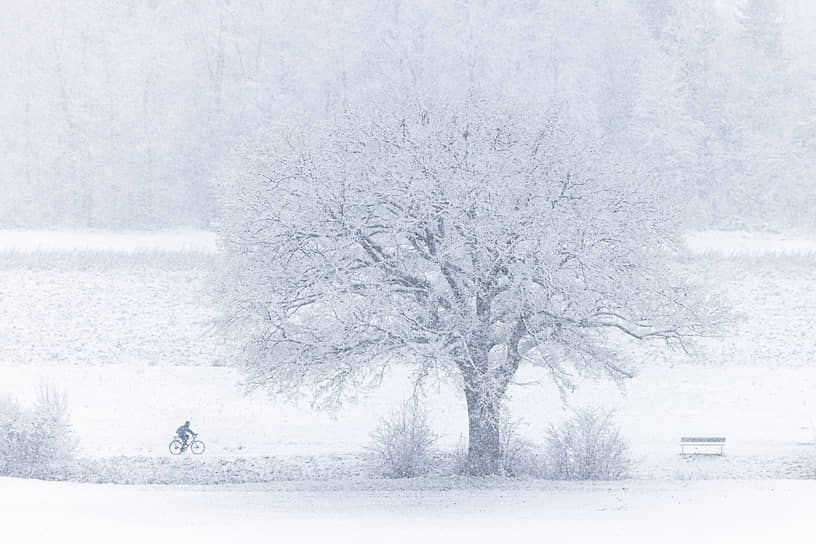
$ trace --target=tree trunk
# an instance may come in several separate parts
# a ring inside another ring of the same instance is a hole
[[[500,473],[500,466],[501,448],[499,422],[500,418],[501,398],[492,391],[486,393],[479,389],[473,389],[466,386],[465,394],[467,403],[469,422],[469,435],[467,465],[467,470],[469,474],[480,476],[496,474]]]
[[[469,422],[469,435],[467,465],[468,473],[479,476],[501,474],[501,447],[500,424],[502,403],[508,386],[519,365],[518,342],[523,332],[523,323],[520,319],[514,328],[508,344],[508,355],[505,364],[491,368],[489,356],[491,346],[485,340],[489,335],[487,325],[473,336],[473,340],[468,347],[468,352],[473,356],[468,360],[460,361],[458,366],[463,375]],[[477,302],[477,309],[481,320],[487,323],[485,315],[489,314],[489,301],[479,298]]]

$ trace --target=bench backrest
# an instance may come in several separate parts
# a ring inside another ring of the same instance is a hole
[[[681,437],[681,442],[692,443],[723,443],[727,440],[725,437]]]

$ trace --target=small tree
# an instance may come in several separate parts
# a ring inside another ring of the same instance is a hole
[[[229,189],[221,225],[229,266],[224,294],[229,322],[242,341],[250,384],[281,393],[300,393],[304,384],[313,384],[316,401],[337,402],[346,386],[370,383],[395,361],[416,365],[420,379],[436,368],[448,371],[461,380],[469,421],[468,467],[472,474],[494,474],[500,470],[500,409],[505,393],[522,360],[546,367],[558,384],[567,381],[569,364],[623,378],[631,374],[612,348],[614,332],[638,340],[653,338],[675,343],[702,331],[693,292],[671,267],[676,256],[670,216],[641,190],[642,181],[601,163],[602,155],[585,149],[560,126],[555,116],[497,109],[484,102],[455,107],[408,107],[364,117],[349,114],[311,140],[274,142],[260,157],[260,176],[243,179]]]

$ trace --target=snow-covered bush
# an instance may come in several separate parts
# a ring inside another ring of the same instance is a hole
[[[550,426],[546,438],[546,448],[547,476],[554,479],[581,480],[611,480],[624,478],[632,463],[628,453],[628,447],[619,430],[612,420],[612,413],[594,408],[585,408],[575,412],[574,416],[558,426]]]
[[[520,420],[513,420],[507,415],[503,415],[500,423],[501,453],[500,463],[502,472],[505,476],[531,476],[536,477],[542,475],[542,467],[539,454],[534,443],[522,437],[519,430],[524,423]]]
[[[430,460],[437,437],[430,427],[426,411],[414,399],[393,412],[389,418],[381,420],[377,428],[371,435],[372,442],[369,448],[374,452],[380,461],[383,472],[387,477],[400,478],[416,476],[428,471]]]
[[[49,478],[60,477],[68,463],[72,460],[74,447],[64,396],[47,387],[42,387],[34,407],[29,410],[24,409],[16,402],[10,399],[0,399],[0,475]]]

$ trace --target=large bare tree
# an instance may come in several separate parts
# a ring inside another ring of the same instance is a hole
[[[389,111],[344,117],[312,138],[280,140],[261,153],[260,175],[245,177],[229,188],[222,225],[230,271],[227,291],[228,316],[246,347],[245,367],[251,384],[282,393],[301,391],[308,383],[321,401],[336,401],[347,386],[364,384],[395,362],[415,365],[418,379],[438,370],[450,371],[461,380],[469,417],[468,467],[473,474],[490,474],[499,471],[499,415],[505,394],[522,361],[546,367],[557,382],[563,382],[573,366],[602,371],[619,378],[630,374],[626,359],[615,355],[622,338],[678,341],[702,331],[699,300],[673,264],[678,257],[668,216],[642,191],[642,181],[619,171],[601,154],[586,148],[560,127],[556,117],[473,103],[450,107],[391,107]]]

